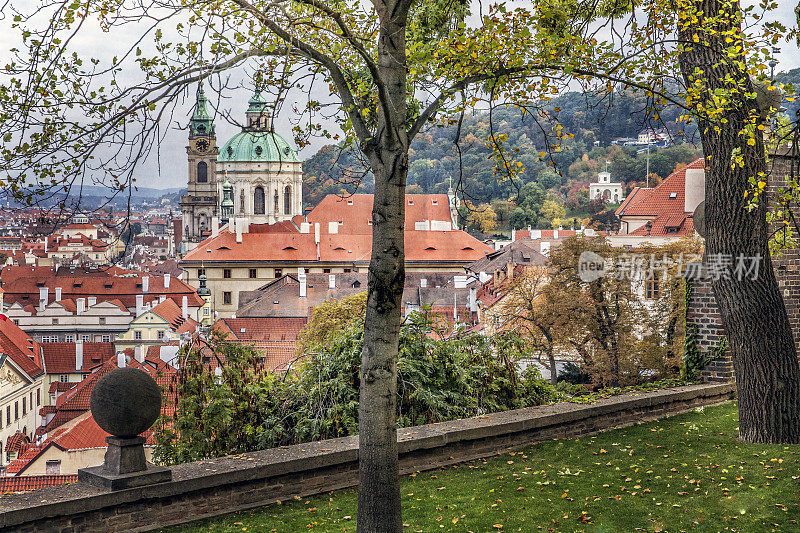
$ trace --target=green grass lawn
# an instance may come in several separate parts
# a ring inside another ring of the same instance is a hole
[[[743,532],[800,531],[800,446],[742,444],[737,439],[738,418],[734,402],[649,423],[578,439],[545,442],[488,459],[408,476],[402,480],[405,532],[578,531],[607,532],[658,531],[738,531]],[[345,490],[200,522],[169,530],[173,531],[326,532],[355,531],[356,490]]]

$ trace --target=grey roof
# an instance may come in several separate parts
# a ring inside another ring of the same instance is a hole
[[[491,273],[504,268],[509,263],[516,264],[545,265],[548,258],[538,251],[538,245],[534,245],[533,241],[519,240],[511,243],[494,252],[488,254],[484,257],[466,266],[466,269],[474,273],[478,273],[482,272]]]
[[[239,317],[308,317],[310,309],[317,306],[330,299],[338,299],[367,290],[367,273],[335,273],[335,289],[329,289],[329,274],[306,274],[307,291],[304,299],[299,296],[300,283],[297,274],[287,274],[267,284],[255,291],[241,291],[239,297],[240,305],[235,316]],[[469,292],[471,287],[478,288],[480,283],[473,277],[465,288],[455,288],[454,273],[407,273],[402,301],[403,307],[427,305],[435,307],[454,307],[454,297],[457,307],[467,307],[469,302]],[[421,287],[423,278],[427,287]]]

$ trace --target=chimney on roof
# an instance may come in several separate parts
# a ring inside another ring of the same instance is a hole
[[[87,300],[87,305],[90,307],[96,305],[97,301],[97,297],[95,296],[89,296]]]
[[[242,243],[243,238],[242,237],[243,234],[242,227],[243,226],[242,219],[238,219],[236,224],[235,225],[235,235],[236,243]]]
[[[685,174],[685,203],[684,212],[691,213],[696,209],[700,202],[704,200],[705,184],[705,174],[704,169],[686,169]]]
[[[328,286],[330,290],[334,290],[336,287],[336,278],[335,274],[329,274],[328,279]]]
[[[117,353],[117,366],[120,368],[125,368],[127,363],[125,352],[121,351]]]
[[[317,221],[314,225],[315,243],[319,245],[320,239],[320,225]]]
[[[135,296],[136,306],[136,315],[137,317],[144,313],[144,299],[143,301],[144,296],[142,294],[138,294]]]
[[[55,290],[55,299],[56,301],[60,301],[62,298],[62,288],[60,287],[56,287]]]
[[[427,279],[425,278],[421,278],[420,281],[420,287],[422,288],[426,288],[427,286]]]
[[[169,289],[170,286],[171,276],[168,272],[164,276],[164,287],[165,289]]]
[[[541,239],[542,237],[542,233],[540,229],[537,229],[533,230],[529,230],[531,240],[532,239]]]
[[[136,361],[140,363],[144,363],[145,358],[144,353],[144,347],[141,345],[136,345],[134,348],[134,357]]]
[[[142,284],[142,293],[145,294],[149,293],[149,276],[144,276],[141,278]]]
[[[166,299],[166,295],[160,295],[159,298],[159,303],[163,303]]]
[[[299,297],[304,298],[307,296],[307,283],[306,274],[301,272],[298,276],[300,284],[299,293]]]
[[[49,291],[48,287],[40,287],[39,292],[40,310],[44,310],[45,306],[48,304],[49,296]]]
[[[76,361],[75,365],[76,371],[80,371],[83,367],[84,363],[83,362],[83,340],[79,338],[76,342],[75,349],[76,357]]]
[[[516,240],[516,229],[513,229],[512,227],[512,231],[511,240],[512,242]]]
[[[558,229],[554,229],[553,232],[553,239],[558,239]]]
[[[181,306],[182,313],[182,317],[184,320],[188,319],[188,298],[185,294],[182,298],[182,308]]]
[[[545,241],[540,243],[540,253],[545,256],[549,256],[549,254],[551,243]]]
[[[76,303],[76,314],[79,315],[83,314],[85,310],[85,298],[77,298]]]
[[[469,287],[469,312],[477,312],[477,287]]]
[[[214,238],[218,236],[219,232],[219,225],[220,221],[218,216],[213,216],[211,220],[211,237]]]
[[[491,275],[485,272],[481,271],[480,273],[479,271],[479,280],[482,284],[489,280],[491,277]]]

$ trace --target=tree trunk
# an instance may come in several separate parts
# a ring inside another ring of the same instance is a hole
[[[705,220],[707,225],[706,244],[707,262],[724,257],[733,257],[734,265],[738,256],[762,258],[757,278],[740,280],[734,275],[712,279],[712,285],[733,356],[739,400],[739,431],[741,439],[752,442],[791,443],[800,442],[800,367],[789,321],[770,260],[766,217],[767,201],[762,196],[756,209],[747,211],[745,193],[750,187],[748,179],[766,171],[765,147],[761,135],[756,135],[755,144],[749,145],[746,136],[739,135],[756,103],[741,95],[723,114],[712,122],[701,118],[698,122],[706,160]],[[695,68],[704,70],[703,79],[708,87],[700,96],[699,104],[712,107],[711,97],[716,88],[732,95],[737,80],[745,82],[748,93],[753,91],[752,82],[735,61],[723,60],[727,51],[723,32],[732,28],[731,24],[710,19],[725,14],[724,20],[736,20],[733,10],[740,11],[738,4],[727,8],[725,0],[696,0],[699,17],[678,31],[682,42],[692,42],[695,34],[705,35],[704,31],[716,29],[717,33],[709,38],[710,46],[696,46],[683,52],[679,63],[688,87],[693,83]],[[731,154],[739,148],[744,156],[744,166],[731,167]]]
[[[381,22],[379,42],[378,69],[386,91],[381,97],[384,110],[379,112],[375,137],[364,144],[364,152],[369,159],[375,180],[374,201],[372,214],[373,230],[372,248],[368,279],[368,293],[362,355],[359,408],[359,479],[357,529],[360,533],[402,533],[402,524],[396,422],[397,361],[401,316],[401,304],[405,273],[404,266],[405,187],[408,166],[408,146],[406,116],[405,14],[394,5],[376,4]]]
[[[550,381],[553,386],[557,386],[558,379],[557,378],[557,366],[552,347],[550,347],[547,351],[548,358],[550,367]]]

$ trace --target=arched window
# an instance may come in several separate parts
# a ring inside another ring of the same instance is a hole
[[[265,214],[265,195],[263,187],[256,187],[254,191],[254,214],[258,215],[261,214]]]
[[[284,191],[284,214],[291,214],[291,188],[287,184]]]
[[[205,183],[208,181],[207,162],[202,161],[197,164],[197,183]]]
[[[277,190],[274,193],[274,199],[273,197],[274,203],[273,213],[277,214],[279,213],[279,196]]]

